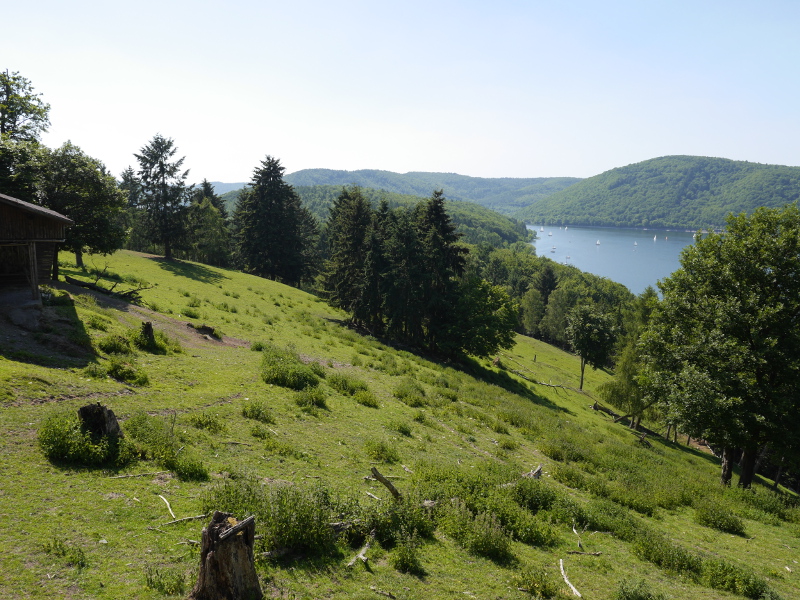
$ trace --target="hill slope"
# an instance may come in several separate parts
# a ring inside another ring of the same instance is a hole
[[[213,509],[256,515],[258,571],[267,597],[430,598],[531,598],[530,590],[564,588],[558,567],[561,559],[571,582],[588,598],[612,598],[621,585],[641,579],[650,590],[668,590],[672,600],[756,598],[767,585],[787,598],[798,597],[800,575],[795,564],[800,511],[760,488],[749,494],[717,488],[718,461],[708,454],[651,435],[647,446],[624,425],[590,409],[597,386],[610,377],[602,371],[590,371],[583,394],[575,389],[580,368],[577,358],[524,336],[497,360],[442,364],[345,328],[343,314],[303,291],[232,271],[127,252],[93,260],[124,288],[140,283],[144,306],[135,306],[62,283],[50,293],[37,331],[25,331],[4,320],[0,329],[0,473],[4,510],[0,515],[5,541],[3,595],[10,598],[160,598],[183,595],[197,577],[200,531]],[[76,408],[100,401],[121,417],[126,439],[135,441],[142,457],[122,466],[87,467],[45,458],[39,442],[57,436],[44,425],[70,423]],[[276,349],[289,348],[288,363],[320,375],[317,386],[298,392],[267,381]],[[161,349],[132,345],[144,319],[173,340]],[[695,522],[710,511],[719,520],[738,518],[744,531],[735,535]],[[370,474],[372,466],[391,478],[405,498],[396,502]],[[62,252],[61,273],[94,281]],[[372,531],[376,534],[363,562],[348,566]],[[521,477],[541,463],[545,476],[539,481]],[[261,552],[284,549],[283,558],[266,559]],[[345,529],[338,541],[332,539],[332,521]],[[218,337],[200,333],[202,323],[216,330]],[[437,501],[435,508],[421,508],[422,499]]]
[[[766,165],[719,158],[688,156],[667,156],[617,168],[584,180],[516,212],[513,216],[530,222],[551,224],[694,229],[723,226],[727,213],[750,213],[760,206],[779,207],[800,199],[800,167]]]
[[[284,180],[295,186],[335,185],[342,186],[355,184],[362,187],[428,198],[434,190],[442,189],[448,199],[473,202],[492,209],[502,214],[509,214],[519,208],[578,182],[579,178],[480,178],[448,173],[412,172],[403,174],[379,170],[365,170],[347,171],[323,169],[306,169],[287,175]]]

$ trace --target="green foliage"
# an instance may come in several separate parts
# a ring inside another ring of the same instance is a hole
[[[398,451],[389,441],[384,439],[369,438],[364,441],[364,447],[367,457],[376,462],[391,463],[399,461],[400,457]]]
[[[144,322],[140,328],[129,330],[128,334],[131,341],[138,349],[153,354],[173,354],[183,352],[180,343],[166,335],[163,331],[158,330],[154,330],[152,339],[145,334],[145,325]]]
[[[512,558],[511,541],[509,537],[493,514],[485,513],[473,514],[462,500],[455,498],[444,509],[439,519],[439,526],[442,531],[470,553],[488,558],[502,563],[507,562]]]
[[[125,422],[125,430],[139,445],[141,453],[177,475],[180,479],[188,481],[205,481],[210,477],[207,468],[200,459],[196,458],[184,444],[179,445],[179,441],[174,434],[175,417],[170,421],[163,418],[153,417],[144,412],[139,412]]]
[[[149,565],[145,565],[145,583],[146,587],[165,595],[183,595],[186,590],[186,581],[184,572],[179,569],[173,569]]]
[[[189,415],[188,420],[191,425],[195,428],[205,430],[213,434],[217,434],[225,430],[225,425],[219,415],[208,412],[200,412]]]
[[[38,142],[41,133],[46,132],[50,123],[49,118],[50,105],[40,99],[41,94],[34,93],[34,89],[30,81],[16,72],[9,73],[7,70],[0,72],[0,140],[7,140],[15,142]]]
[[[400,572],[420,576],[425,575],[425,571],[420,562],[419,557],[419,552],[420,542],[416,530],[409,533],[403,528],[400,533],[400,539],[390,556],[390,562],[393,568]]]
[[[46,458],[52,462],[93,466],[106,466],[121,467],[136,459],[135,449],[124,437],[106,436],[96,439],[87,431],[83,430],[76,412],[62,410],[51,413],[43,422],[38,431],[38,443]]]
[[[621,583],[612,600],[667,600],[667,596],[663,593],[651,590],[650,586],[642,579],[636,580],[628,579],[624,579]]]
[[[666,536],[650,532],[636,537],[632,545],[633,553],[643,559],[648,561],[665,570],[677,573],[687,573],[698,577],[702,570],[703,562],[700,557],[667,539]]]
[[[118,381],[140,386],[148,385],[149,381],[149,377],[141,368],[137,366],[133,360],[124,360],[114,355],[112,355],[106,368],[108,375]]]
[[[265,551],[277,550],[303,553],[313,555],[329,554],[335,552],[336,534],[330,524],[337,507],[329,492],[325,488],[284,485],[265,486],[258,482],[256,478],[246,475],[218,483],[210,488],[203,498],[202,505],[205,512],[220,510],[234,514],[242,518],[246,515],[255,515],[259,533],[263,537],[257,544]]]
[[[745,535],[745,530],[743,520],[726,507],[719,504],[712,499],[705,502],[696,508],[694,518],[696,523],[722,531],[736,535]]]
[[[511,489],[511,496],[514,501],[522,507],[536,514],[539,510],[547,510],[551,508],[559,497],[559,495],[553,487],[543,480],[526,477],[517,481]]]
[[[696,229],[723,225],[728,214],[751,213],[760,207],[778,208],[797,200],[800,183],[800,168],[770,165],[716,158],[692,156],[665,156],[614,169],[581,181],[515,213],[516,217],[527,221],[555,224],[625,227]]]
[[[409,406],[414,407],[424,406],[426,403],[425,398],[426,394],[423,386],[419,384],[416,380],[410,377],[404,377],[395,387],[393,391],[393,396]]]
[[[88,560],[83,549],[76,544],[67,541],[59,537],[55,537],[42,545],[42,550],[46,553],[64,559],[68,566],[71,566],[81,571],[89,566]]]
[[[123,336],[116,334],[111,334],[100,338],[97,342],[97,346],[104,352],[108,354],[117,354],[128,355],[134,352],[129,339]]]
[[[379,404],[377,399],[375,395],[370,391],[366,390],[357,391],[353,396],[353,399],[358,403],[364,406],[372,408],[379,408]]]
[[[344,395],[353,396],[360,392],[369,392],[369,387],[364,381],[345,373],[336,372],[327,377],[327,383],[338,392]]]
[[[294,401],[300,408],[312,410],[318,408],[326,409],[327,406],[325,393],[318,387],[309,387],[296,392],[294,396]]]
[[[272,424],[276,422],[270,410],[263,401],[255,400],[245,402],[242,407],[242,415],[246,418],[256,420],[263,423]]]
[[[531,595],[535,600],[546,600],[559,597],[565,597],[562,586],[558,578],[542,566],[530,566],[530,565],[515,573],[512,581],[514,586],[523,591]],[[636,600],[634,598],[625,600]]]
[[[281,349],[273,345],[265,346],[261,366],[261,376],[264,382],[296,390],[302,390],[308,387],[316,387],[319,383],[319,378],[312,369],[303,363],[294,351],[286,349]]]

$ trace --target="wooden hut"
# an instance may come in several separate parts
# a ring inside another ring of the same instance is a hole
[[[74,222],[63,215],[49,209],[14,198],[0,193],[0,288],[6,288],[25,284],[30,286],[34,299],[39,299],[38,284],[49,280],[56,257],[57,244],[65,242],[65,229]]]

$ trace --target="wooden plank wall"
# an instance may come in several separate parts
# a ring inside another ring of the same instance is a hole
[[[0,204],[0,241],[57,240],[65,239],[65,224],[54,219],[30,213],[8,205]]]

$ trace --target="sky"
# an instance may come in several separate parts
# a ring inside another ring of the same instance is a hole
[[[679,154],[710,156],[792,166],[800,166],[800,3],[795,0],[573,0],[393,1],[309,0],[108,2],[41,0],[9,3],[3,7],[0,68],[26,76],[50,108],[51,126],[41,141],[54,148],[70,140],[118,175],[128,166],[137,167],[134,155],[158,133],[172,139],[190,171],[189,181],[246,182],[267,154],[279,158],[287,173],[310,168],[448,172],[478,177],[585,177],[655,157]]]

